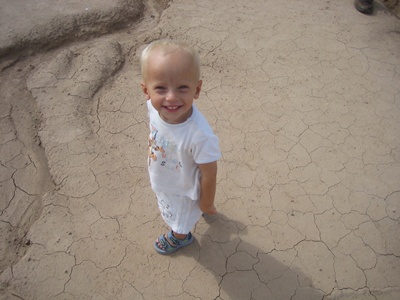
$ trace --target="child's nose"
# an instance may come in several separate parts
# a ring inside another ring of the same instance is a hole
[[[170,101],[174,101],[177,97],[176,98],[176,93],[173,91],[168,91],[166,98],[166,100]]]

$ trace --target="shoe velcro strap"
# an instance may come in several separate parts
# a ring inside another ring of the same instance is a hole
[[[172,230],[168,236],[168,238],[175,244],[170,246],[173,246],[175,245],[178,246],[181,244],[182,240],[178,239],[174,236],[173,237]]]

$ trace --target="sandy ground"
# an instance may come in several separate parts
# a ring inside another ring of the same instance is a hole
[[[0,41],[1,65],[0,99],[0,299],[305,299],[363,299],[400,300],[400,20],[376,1],[373,16],[362,15],[354,9],[352,1],[199,0],[150,1],[58,1],[1,1]],[[147,143],[147,117],[144,98],[140,90],[139,52],[147,42],[162,37],[179,38],[195,46],[202,56],[203,93],[197,103],[220,138],[223,157],[220,161],[216,204],[220,215],[203,218],[194,230],[195,243],[169,257],[157,255],[151,246],[156,237],[166,231],[149,185],[146,167]],[[91,38],[105,32],[114,33]]]

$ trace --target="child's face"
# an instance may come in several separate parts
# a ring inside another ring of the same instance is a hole
[[[173,51],[165,54],[158,50],[149,55],[146,72],[143,77],[142,87],[147,99],[151,99],[152,106],[159,112],[160,117],[166,122],[172,124],[177,124],[185,122],[192,114],[192,106],[194,99],[198,99],[201,88],[202,81],[198,79],[198,73],[195,65],[190,55],[180,50]]]

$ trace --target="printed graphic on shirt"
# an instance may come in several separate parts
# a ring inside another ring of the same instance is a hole
[[[177,145],[163,137],[158,136],[158,131],[152,124],[149,139],[148,148],[148,152],[149,160],[148,158],[149,167],[152,163],[156,163],[165,168],[171,170],[178,172],[182,169],[182,164],[177,157]]]

